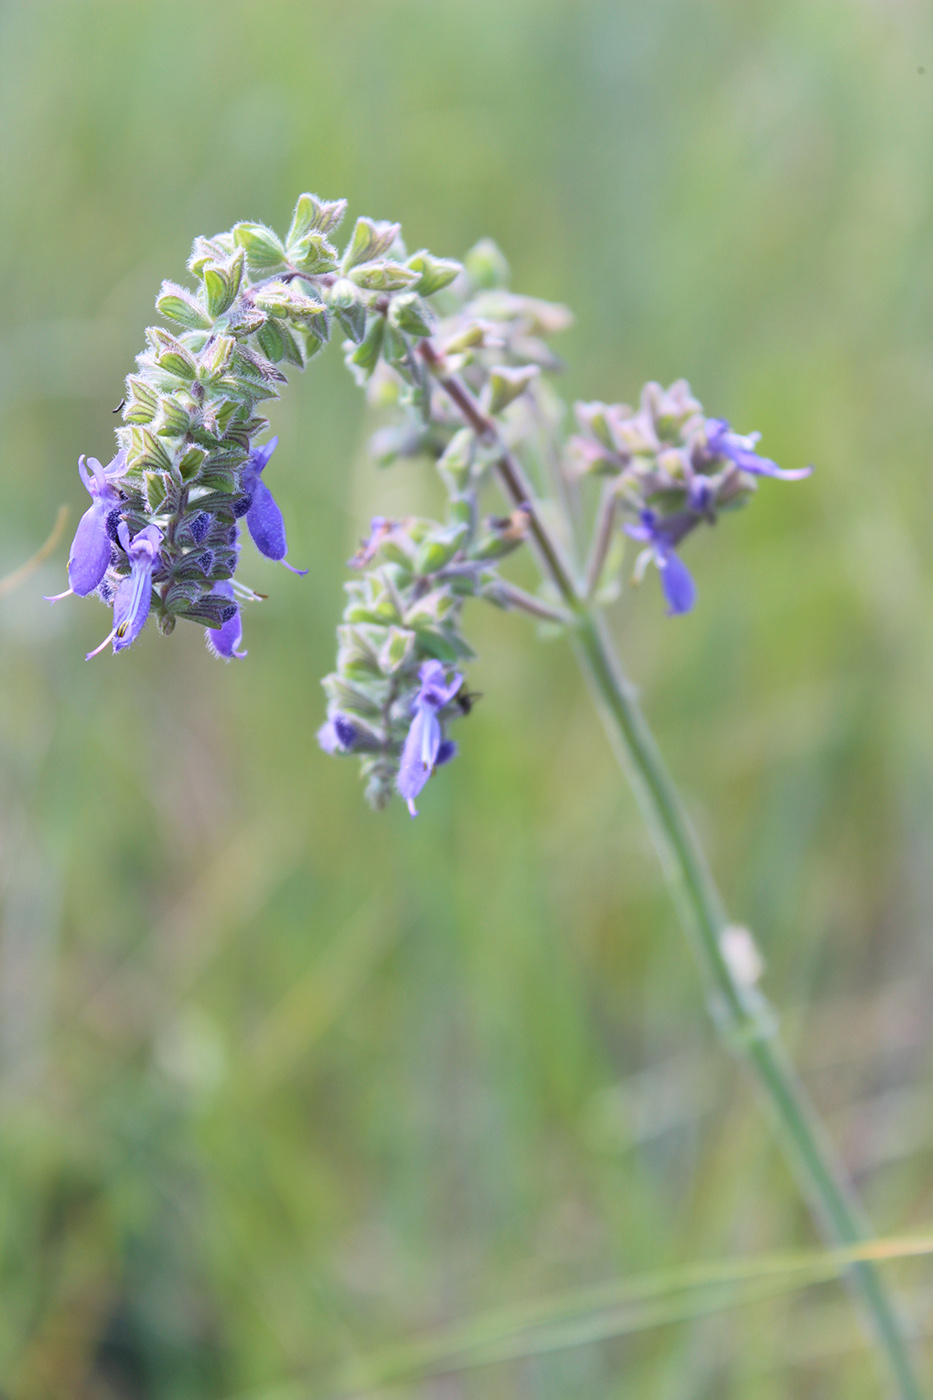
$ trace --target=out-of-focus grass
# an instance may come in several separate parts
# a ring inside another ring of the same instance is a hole
[[[275,407],[277,485],[301,582],[253,555],[245,574],[270,600],[247,616],[249,661],[223,668],[191,627],[85,665],[107,625],[103,608],[73,599],[50,610],[38,595],[62,586],[64,558],[0,602],[3,922],[0,937],[0,1383],[14,1400],[209,1400],[288,1383],[485,1310],[685,1261],[813,1244],[810,1225],[743,1084],[717,1052],[640,823],[562,645],[538,646],[517,618],[475,615],[479,704],[461,732],[462,757],[427,789],[420,821],[365,810],[352,767],[321,756],[314,743],[347,557],[377,501],[421,498],[417,469],[380,479],[362,456],[363,408],[333,349]],[[631,400],[644,378],[689,377],[700,397],[784,464],[817,463],[806,486],[766,483],[753,507],[690,548],[702,602],[691,618],[669,622],[651,585],[618,610],[625,652],[734,908],[761,941],[798,1055],[884,1234],[919,1229],[933,1217],[929,1088],[933,638],[929,432],[932,413],[933,19],[921,4],[792,3],[355,0],[351,3],[10,0],[0,11],[3,497],[0,576],[38,549],[62,500],[82,511],[77,453],[107,454],[115,406],[162,276],[180,277],[191,238],[249,216],[282,226],[300,189],[350,197],[352,212],[402,219],[410,243],[455,256],[486,232],[502,242],[521,288],[573,304],[565,394]],[[869,1397],[880,1393],[842,1294],[832,1315],[791,1298],[413,1388],[423,1397]],[[895,1266],[921,1322],[930,1265]]]

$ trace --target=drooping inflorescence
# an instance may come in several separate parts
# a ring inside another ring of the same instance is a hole
[[[422,254],[398,261],[398,225],[359,219],[342,255],[328,238],[341,223],[347,202],[301,196],[285,240],[261,224],[243,222],[212,238],[197,238],[188,265],[198,284],[195,290],[165,281],[155,307],[172,328],[150,327],[135,372],[128,376],[115,457],[106,467],[91,458],[89,475],[83,457],[78,467],[92,500],[71,545],[68,592],[84,596],[94,592],[115,611],[109,640],[116,652],[132,644],[151,612],[163,634],[172,631],[179,617],[206,626],[211,650],[226,659],[239,654],[241,601],[257,596],[235,580],[242,524],[262,553],[289,566],[282,516],[263,474],[277,439],[257,445],[269,426],[261,405],[278,396],[287,365],[301,370],[328,340],[335,320],[359,347],[363,361],[373,350],[366,337],[371,305],[394,289],[407,292],[395,335],[404,335],[403,324],[426,325],[420,299],[456,273]],[[144,537],[147,549],[145,578],[141,561]],[[134,606],[126,611],[130,578]]]
[[[685,382],[646,385],[637,411],[622,404],[576,403],[577,433],[564,436],[565,409],[545,376],[561,366],[548,341],[572,321],[567,308],[509,291],[507,262],[493,243],[483,239],[461,263],[406,250],[397,224],[359,218],[342,254],[330,242],[346,203],[301,195],[285,240],[261,224],[241,223],[211,239],[197,238],[188,266],[197,289],[164,282],[155,307],[174,329],[148,328],[136,372],[128,376],[115,458],[107,465],[81,459],[78,467],[91,499],[71,546],[68,594],[96,594],[114,610],[111,631],[96,651],[130,647],[152,612],[162,633],[172,632],[178,617],[204,625],[210,651],[225,660],[243,656],[241,603],[257,596],[235,578],[243,526],[261,553],[289,567],[284,521],[265,477],[278,438],[259,443],[270,427],[260,407],[279,394],[287,366],[301,369],[341,326],[347,366],[386,419],[370,445],[380,465],[423,456],[435,464],[448,496],[444,519],[375,517],[356,556],[338,640],[337,669],[324,680],[329,712],[318,736],[325,751],[360,757],[370,802],[379,808],[397,791],[411,808],[430,775],[457,752],[447,728],[473,704],[461,668],[474,655],[462,631],[463,604],[472,597],[526,612],[551,627],[571,625],[582,609],[615,596],[626,535],[642,544],[633,577],[656,564],[670,614],[690,611],[697,589],[678,551],[691,531],[748,498],[761,475],[795,480],[811,470],[784,471],[756,451],[757,435],[739,436],[721,419],[707,418]],[[528,541],[543,567],[540,589],[529,593],[499,572],[502,560]],[[494,481],[506,495],[506,514],[483,515],[480,500]],[[586,499],[590,480],[603,483],[595,509]]]

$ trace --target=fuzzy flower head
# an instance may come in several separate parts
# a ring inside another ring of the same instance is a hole
[[[678,551],[689,534],[701,524],[715,524],[721,513],[744,502],[756,489],[760,477],[796,482],[810,475],[812,467],[785,470],[755,450],[761,434],[735,434],[726,420],[707,417],[685,381],[678,381],[668,389],[653,383],[646,384],[637,410],[620,404],[582,403],[574,406],[581,433],[569,443],[569,464],[579,474],[609,477],[613,499],[625,533],[646,546],[636,562],[635,579],[640,579],[651,562],[658,568],[669,615],[680,615],[693,609],[697,588]]]

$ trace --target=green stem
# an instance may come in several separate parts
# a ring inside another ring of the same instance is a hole
[[[722,939],[727,926],[724,907],[703,853],[678,794],[622,669],[603,618],[596,610],[578,609],[574,640],[579,662],[590,684],[612,744],[634,790],[659,852],[673,901],[704,978],[710,1012],[726,1044],[751,1073],[769,1113],[776,1135],[825,1236],[834,1244],[851,1245],[871,1237],[872,1232],[848,1176],[778,1036],[776,1017],[751,980],[745,980],[729,963]],[[875,1264],[855,1263],[847,1273],[880,1348],[885,1353],[900,1400],[919,1400],[924,1395],[896,1307]]]
[[[780,1143],[820,1229],[833,1245],[853,1245],[871,1237],[872,1231],[848,1175],[777,1034],[777,1018],[749,975],[728,954],[726,911],[698,839],[621,666],[602,613],[582,596],[569,566],[543,518],[521,465],[461,378],[447,373],[443,358],[427,340],[418,350],[468,425],[484,440],[500,448],[496,471],[505,497],[528,512],[530,539],[544,574],[555,587],[573,618],[572,636],[580,665],[590,685],[614,750],[633,788],[658,850],[675,907],[704,979],[709,1011],[726,1045],[752,1074]],[[874,1263],[852,1264],[846,1275],[888,1365],[898,1400],[925,1400],[905,1331],[885,1282]]]

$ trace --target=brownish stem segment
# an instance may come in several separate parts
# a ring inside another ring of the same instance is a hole
[[[499,449],[496,471],[505,494],[514,506],[522,508],[528,515],[530,536],[548,575],[557,587],[566,605],[575,613],[579,605],[578,592],[570,569],[559,548],[540,518],[532,487],[519,461],[502,442],[495,423],[484,412],[462,379],[445,371],[443,358],[426,338],[419,343],[418,352],[468,424],[482,441]]]

